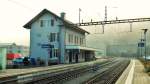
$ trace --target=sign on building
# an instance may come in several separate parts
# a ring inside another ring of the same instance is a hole
[[[41,44],[41,48],[54,48],[54,45],[48,44]]]
[[[144,47],[144,43],[143,42],[139,42],[141,43],[138,43],[138,47]]]

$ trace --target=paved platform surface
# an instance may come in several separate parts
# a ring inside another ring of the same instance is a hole
[[[138,60],[135,60],[135,66],[133,78],[132,84],[150,84],[150,76],[147,76],[149,75],[144,72],[144,67],[142,63]]]
[[[39,67],[31,68],[17,69],[7,69],[4,71],[0,72],[0,78],[7,77],[15,75],[23,74],[28,73],[41,71],[55,68],[67,66],[68,65],[63,64],[65,65],[61,64],[63,65],[57,65],[45,67]]]
[[[105,59],[97,59],[99,60],[89,62],[85,62],[72,64],[62,64],[50,66],[38,67],[32,68],[18,69],[8,69],[2,72],[0,72],[0,78],[12,76],[17,75],[25,74],[29,73],[33,73],[34,71],[34,73],[42,71],[42,72],[48,70],[52,71],[56,71],[58,69],[66,67],[78,66],[85,65],[96,62],[102,62],[107,60]]]
[[[150,84],[150,75],[149,77],[147,73],[145,73],[143,64],[138,60],[134,59],[132,59],[130,64],[129,65],[120,77],[117,81],[116,84]]]

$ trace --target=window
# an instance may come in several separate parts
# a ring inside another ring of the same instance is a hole
[[[51,50],[50,48],[49,53],[50,58],[52,58],[52,48]]]
[[[77,45],[78,43],[79,38],[77,36]]]
[[[50,25],[50,20],[40,20],[40,27],[49,27]]]
[[[46,27],[46,20],[41,20],[40,23],[40,27]]]
[[[70,40],[71,38],[71,43],[73,43],[73,35],[71,33]]]
[[[55,49],[54,52],[54,57],[58,57],[58,49]]]
[[[50,33],[48,36],[49,41],[52,42],[59,41],[59,33]]]
[[[57,33],[57,40],[58,42],[60,38],[59,37],[59,33]]]
[[[79,37],[75,36],[75,44],[78,44],[78,38]]]
[[[80,45],[83,45],[83,38],[80,38]]]
[[[80,38],[80,45],[82,45],[82,38]]]
[[[54,21],[55,20],[51,19],[51,26],[54,26]]]
[[[74,42],[76,45],[76,36],[74,36]]]
[[[71,43],[71,35],[69,33],[68,38],[68,42]]]
[[[69,43],[73,43],[73,36],[74,35],[70,34],[68,36],[68,41]]]
[[[58,57],[59,54],[58,49],[51,49],[50,48],[49,53],[50,58],[57,57]]]
[[[56,33],[50,33],[49,40],[51,42],[55,42],[56,40]]]
[[[43,27],[43,20],[41,20],[40,23],[40,27]]]

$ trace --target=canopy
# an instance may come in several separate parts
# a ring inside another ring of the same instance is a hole
[[[21,54],[15,53],[8,53],[7,55],[7,59],[11,60],[16,58],[20,58],[21,56]]]
[[[96,49],[87,47],[75,45],[66,45],[66,49],[77,49],[84,50],[95,51],[99,51]]]

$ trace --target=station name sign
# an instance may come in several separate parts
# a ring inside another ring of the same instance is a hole
[[[54,45],[48,44],[41,44],[41,48],[54,48]]]
[[[138,47],[144,47],[144,43],[143,42],[139,42],[141,43],[138,43]]]

